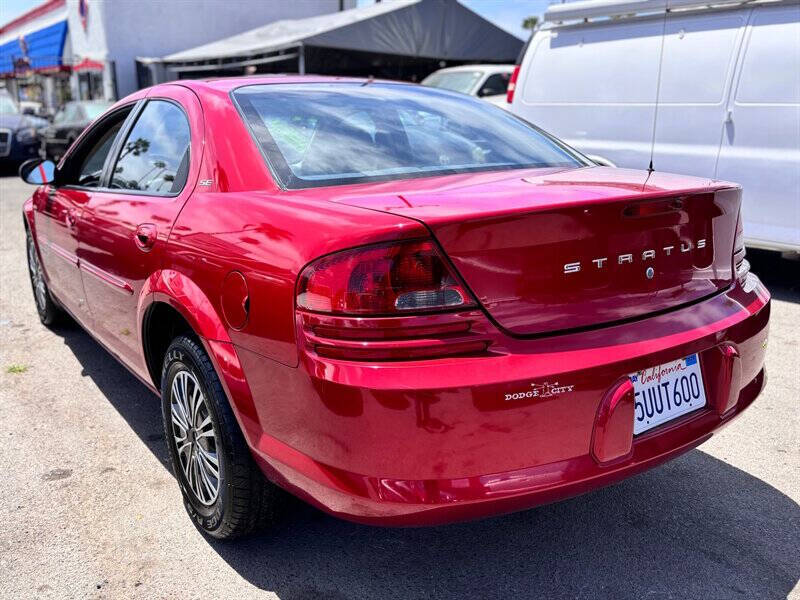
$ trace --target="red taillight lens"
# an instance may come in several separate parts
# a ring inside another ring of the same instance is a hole
[[[512,103],[517,82],[520,70],[520,65],[516,65],[512,73],[507,89],[507,103]]]
[[[432,242],[426,240],[387,244],[349,250],[319,259],[305,268],[298,279],[297,306],[306,310],[333,314],[380,315],[402,314],[468,307],[473,304],[464,286],[444,261]]]

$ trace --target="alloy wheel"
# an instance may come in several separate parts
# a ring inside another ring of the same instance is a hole
[[[28,258],[28,263],[31,280],[33,285],[35,300],[40,312],[46,310],[47,295],[47,291],[41,266],[32,238],[29,235],[27,244]]]
[[[217,439],[205,396],[196,377],[189,370],[181,370],[174,376],[170,394],[172,432],[181,470],[187,483],[196,499],[205,506],[210,506],[215,502],[219,494],[220,482],[220,471]]]

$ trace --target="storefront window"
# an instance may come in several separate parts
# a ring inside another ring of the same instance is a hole
[[[102,72],[87,71],[78,74],[80,100],[95,100],[104,98],[103,85],[103,76]]]

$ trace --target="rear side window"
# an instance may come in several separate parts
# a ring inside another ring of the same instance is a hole
[[[145,106],[121,147],[112,175],[111,188],[139,191],[154,195],[173,195],[181,191],[186,181],[188,173],[190,145],[190,128],[183,110],[171,102],[159,100],[151,100]]]
[[[280,84],[247,86],[237,89],[233,95],[276,177],[284,187],[292,188],[399,179],[419,176],[521,168],[586,166],[582,158],[562,144],[502,109],[471,97],[446,91],[408,85],[375,83],[365,86],[355,83],[326,83],[322,84]]]

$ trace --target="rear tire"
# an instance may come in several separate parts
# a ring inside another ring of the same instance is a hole
[[[255,463],[233,413],[219,379],[207,354],[198,342],[188,336],[179,336],[173,340],[166,353],[162,371],[162,413],[166,439],[173,468],[183,496],[184,505],[189,515],[202,532],[214,538],[225,540],[242,536],[272,521],[283,492],[273,484],[267,481]]]
[[[38,253],[30,230],[26,228],[26,235],[27,257],[30,278],[35,304],[40,320],[45,326],[50,327],[57,323],[63,315],[62,311],[55,302],[52,297],[44,277],[44,273],[40,262]]]

